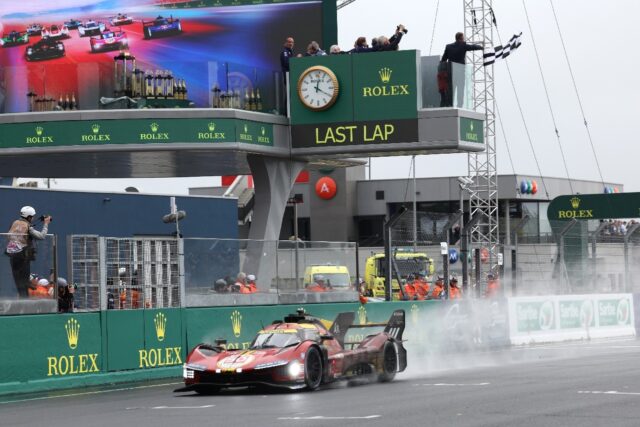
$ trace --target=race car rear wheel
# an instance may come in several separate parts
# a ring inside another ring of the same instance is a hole
[[[319,350],[315,347],[310,347],[307,352],[304,365],[305,383],[308,390],[314,390],[318,388],[322,380],[323,367],[322,366],[322,358]]]
[[[396,374],[398,363],[398,358],[396,349],[394,343],[387,341],[384,346],[382,354],[383,354],[382,367],[382,373],[379,374],[378,379],[381,382],[388,382],[393,380]]]

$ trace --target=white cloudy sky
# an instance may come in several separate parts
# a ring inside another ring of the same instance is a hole
[[[640,91],[638,65],[638,46],[634,31],[640,11],[640,0],[552,0],[556,9],[581,98],[605,180],[624,184],[626,191],[640,191],[637,162],[640,157],[640,143],[636,124]],[[567,161],[569,175],[576,179],[599,179],[595,161],[587,137],[549,2],[545,0],[524,0],[527,7]],[[508,60],[543,175],[566,177],[544,92],[526,19],[522,0],[494,0],[493,4],[502,38],[507,39],[516,32],[523,31],[523,46]],[[429,53],[437,0],[359,0],[339,11],[339,44],[348,49],[357,37],[390,34],[398,23],[404,23],[410,31],[401,44],[402,49],[420,49],[424,55]],[[516,173],[538,174],[504,62],[496,65],[496,95],[503,118]],[[135,180],[100,180],[99,187],[104,190],[121,190],[131,184],[144,191],[185,194],[189,186],[217,185],[220,179],[210,178]],[[445,44],[451,42],[455,31],[463,31],[463,0],[440,0],[432,53],[441,54]],[[467,171],[467,155],[418,156],[417,176],[465,175]],[[409,157],[373,159],[372,179],[404,178],[409,175]],[[512,166],[508,159],[504,137],[498,129],[498,173],[512,173]],[[96,189],[96,181],[58,180],[56,188]]]

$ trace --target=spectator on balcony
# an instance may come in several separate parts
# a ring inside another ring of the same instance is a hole
[[[305,56],[323,56],[327,55],[325,51],[321,49],[319,44],[315,41],[313,41],[309,43]]]
[[[401,42],[403,35],[407,33],[407,29],[402,25],[398,25],[395,34],[391,37],[382,36],[378,37],[376,46],[374,51],[393,51],[398,50],[400,41]]]
[[[352,53],[362,53],[371,52],[375,50],[367,44],[367,41],[365,37],[361,36],[356,39],[356,40],[354,44],[354,48],[349,52]],[[375,38],[371,40],[376,42],[377,45],[377,38]]]
[[[337,45],[333,45],[330,48],[329,53],[330,55],[343,54],[347,52],[342,52],[339,46]]]
[[[290,71],[289,62],[290,58],[294,56],[293,47],[294,49],[294,41],[293,37],[287,37],[283,46],[283,49],[280,55],[280,59],[281,67],[283,74],[284,75]]]

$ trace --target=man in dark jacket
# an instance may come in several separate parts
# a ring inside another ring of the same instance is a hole
[[[466,54],[468,51],[481,50],[484,48],[480,45],[466,44],[462,31],[455,34],[455,42],[447,45],[441,60],[442,63],[447,63],[446,71],[448,75],[449,82],[448,86],[452,91],[446,97],[447,99],[442,106],[451,106],[454,98],[456,101],[455,107],[459,108],[470,107],[465,105],[465,70],[464,65],[466,62]],[[450,63],[462,64],[462,66],[453,64]]]
[[[285,41],[282,51],[280,55],[280,61],[283,74],[289,73],[289,60],[293,55],[294,40],[292,37],[288,37]]]
[[[467,51],[482,50],[483,48],[482,46],[478,45],[467,44],[464,39],[464,35],[461,31],[455,34],[455,42],[450,44],[446,45],[445,51],[442,57],[441,61],[444,62],[448,61],[457,63],[462,64],[466,63],[465,59]]]

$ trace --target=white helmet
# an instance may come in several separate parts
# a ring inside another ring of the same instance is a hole
[[[30,206],[25,206],[21,208],[20,213],[21,217],[26,218],[30,216],[35,216],[36,214],[36,212],[34,208]]]

